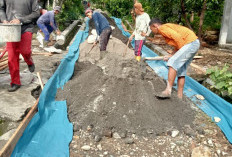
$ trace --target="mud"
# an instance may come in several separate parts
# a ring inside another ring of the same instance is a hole
[[[57,100],[67,100],[69,120],[74,124],[74,131],[84,130],[91,126],[94,135],[99,134],[103,134],[104,130],[109,130],[120,133],[136,134],[140,136],[154,136],[161,135],[172,129],[182,130],[185,125],[191,125],[194,118],[195,114],[188,103],[178,99],[174,90],[173,97],[168,100],[158,100],[155,96],[156,92],[161,92],[166,87],[165,82],[161,79],[152,71],[143,68],[141,63],[138,62],[134,59],[133,52],[130,48],[124,56],[123,51],[127,46],[119,40],[114,38],[111,38],[107,50],[108,52],[103,59],[100,59],[100,52],[98,47],[95,47],[89,54],[88,52],[91,46],[85,42],[80,47],[80,55],[79,62],[76,63],[74,75],[70,81],[66,85],[63,90],[59,90],[57,96]]]

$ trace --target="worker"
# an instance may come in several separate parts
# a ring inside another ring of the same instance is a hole
[[[149,27],[150,18],[148,14],[144,12],[144,10],[141,3],[135,3],[134,6],[134,11],[136,15],[136,22],[135,29],[131,36],[129,37],[129,41],[132,41],[134,37],[135,39],[135,47],[134,52],[136,60],[139,61],[141,60],[142,52],[142,48],[145,42],[145,38],[147,35],[148,37],[151,32],[150,28]]]
[[[56,15],[60,13],[61,9],[59,6],[57,6],[51,11],[47,11],[46,13],[39,17],[38,21],[37,19],[37,24],[40,29],[41,29],[45,36],[43,43],[43,47],[50,46],[54,45],[53,44],[53,42],[49,42],[50,35],[54,30],[58,36],[59,35],[61,34],[58,28],[57,27],[56,23],[55,16]]]
[[[176,76],[178,77],[178,96],[181,100],[183,97],[183,92],[185,81],[185,79],[187,68],[194,56],[197,52],[200,46],[200,42],[199,42],[198,38],[193,31],[183,26],[175,24],[170,23],[164,24],[159,19],[153,18],[149,24],[151,29],[154,34],[161,34],[165,39],[166,43],[172,46],[176,49],[171,52],[169,52],[170,54],[166,56],[164,56],[164,60],[167,61],[167,66],[169,67],[168,76],[167,86],[165,90],[156,96],[159,98],[170,98],[171,96],[172,89]]]
[[[112,32],[112,30],[107,19],[100,13],[96,11],[93,12],[91,9],[87,9],[85,12],[86,16],[91,19],[93,19],[96,29],[98,35],[95,40],[94,45],[98,44],[97,43],[98,36],[100,36],[99,42],[100,44],[100,58],[102,59],[105,55],[107,53],[106,48],[109,41],[110,36]]]
[[[20,88],[21,84],[20,80],[19,65],[19,57],[20,53],[23,56],[24,60],[27,64],[30,72],[34,72],[35,68],[35,66],[31,56],[31,48],[32,34],[34,25],[33,24],[39,16],[40,15],[39,8],[38,3],[37,5],[37,0],[0,0],[0,22],[4,23],[17,24],[22,24],[21,29],[21,41],[19,42],[7,42],[8,59],[9,73],[10,71],[11,81],[11,85],[9,89],[8,90],[9,92],[13,92]]]

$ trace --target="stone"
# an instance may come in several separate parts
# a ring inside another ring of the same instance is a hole
[[[126,138],[127,134],[127,131],[123,131],[125,132],[121,132],[120,135],[121,138]]]
[[[196,98],[200,100],[204,100],[205,99],[204,96],[200,95],[196,94],[198,95],[195,95]]]
[[[217,123],[221,121],[222,120],[218,117],[214,117],[214,121]]]
[[[109,129],[104,129],[102,133],[103,136],[111,138],[112,136],[112,131]]]
[[[96,135],[94,138],[95,143],[96,142],[100,142],[102,138],[102,136],[100,135]]]
[[[216,151],[218,156],[222,155],[221,154],[221,150],[218,150]]]
[[[213,142],[210,138],[208,141],[209,146],[213,147]]]
[[[190,126],[186,126],[184,130],[184,132],[187,136],[191,137],[195,137],[196,135],[194,131]]]
[[[131,156],[125,155],[120,155],[120,157],[129,157]]]
[[[135,141],[131,138],[127,138],[123,141],[127,144],[133,144],[134,142]]]
[[[81,149],[86,151],[90,150],[91,147],[89,145],[85,145],[81,147]]]
[[[116,132],[114,133],[113,134],[113,138],[118,139],[120,139],[121,138],[119,134]]]
[[[191,157],[211,157],[212,155],[209,148],[205,146],[201,146],[197,147],[193,149]]]
[[[173,130],[171,134],[172,137],[176,137],[179,133],[179,131],[177,130]]]
[[[102,154],[107,155],[108,155],[108,152],[107,151]]]
[[[98,150],[100,150],[101,152],[102,148],[101,144],[100,144],[98,145],[97,146]]]

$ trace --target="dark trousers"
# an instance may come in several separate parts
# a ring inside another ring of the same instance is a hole
[[[112,32],[112,31],[111,27],[104,29],[100,35],[100,43],[99,41],[100,45],[100,51],[105,51],[108,43],[109,41],[110,36]]]

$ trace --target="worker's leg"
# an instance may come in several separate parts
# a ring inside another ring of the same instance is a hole
[[[183,91],[185,82],[185,76],[180,76],[182,77],[178,77],[178,98],[182,99],[183,95]]]
[[[103,30],[100,36],[100,51],[106,51],[106,48],[109,41],[110,36],[112,32],[111,26],[110,28],[107,28]]]
[[[19,68],[19,49],[18,51],[19,42],[7,42],[8,59],[8,62],[9,70],[11,78],[11,83],[9,84],[13,85],[11,84],[21,85],[20,79]]]
[[[48,29],[46,25],[42,24],[37,24],[40,29],[41,29],[44,34],[45,38],[44,39],[47,43],[49,40],[49,38],[50,34]]]
[[[144,40],[135,40],[135,51],[134,49],[135,56],[137,61],[140,61],[142,54],[142,49],[144,42]]]
[[[30,32],[26,32],[22,34],[21,40],[19,46],[20,53],[23,57],[25,61],[27,64],[28,65],[33,65],[33,63],[34,65],[33,60],[31,56],[32,53],[31,49],[32,33]]]
[[[173,55],[168,61],[167,66],[169,66],[168,81],[166,89],[160,94],[160,97],[165,98],[166,98],[170,97],[172,89],[176,76],[178,76],[178,79],[180,79],[178,83],[178,95],[181,99],[182,98],[185,79],[179,77],[184,77],[186,74],[187,67],[190,63],[192,59],[198,50],[200,45],[199,42],[199,40],[196,40],[184,46]]]
[[[165,90],[162,92],[163,97],[166,97],[164,96],[169,97],[171,94],[173,85],[177,74],[177,72],[174,68],[170,67],[169,66],[168,77],[167,86]]]

